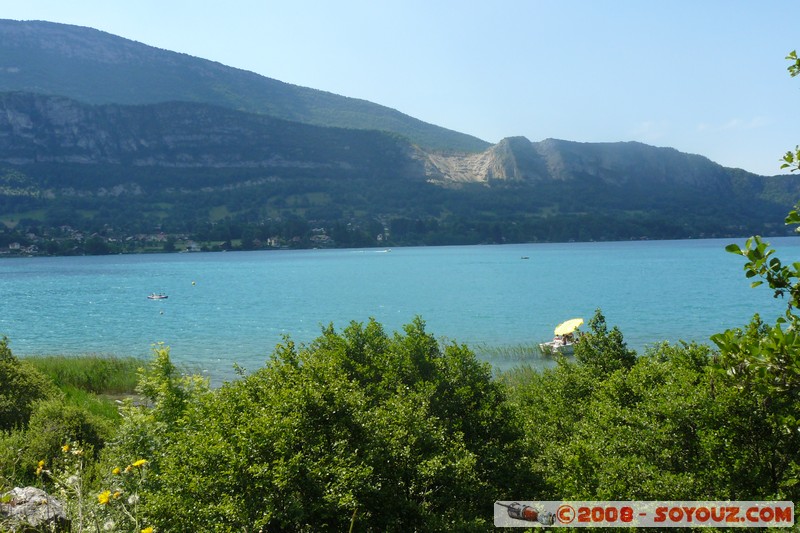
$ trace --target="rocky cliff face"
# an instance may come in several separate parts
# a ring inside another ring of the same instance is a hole
[[[482,153],[474,154],[446,154],[428,153],[423,156],[429,181],[442,185],[454,185],[468,183],[490,184],[494,182],[535,184],[547,181],[563,181],[578,180],[616,186],[635,186],[645,184],[676,185],[708,189],[723,187],[730,179],[730,171],[703,157],[682,153],[670,148],[659,148],[633,142],[625,143],[580,143],[550,139],[534,143],[523,137],[506,138]]]
[[[634,143],[591,144],[552,140],[533,143],[522,137],[507,138],[483,152],[457,155],[422,149],[402,136],[375,131],[319,127],[202,104],[181,102],[144,105],[87,105],[63,97],[0,92],[0,215],[19,217],[37,210],[60,225],[86,225],[83,213],[95,213],[92,224],[130,227],[134,221],[143,227],[168,218],[175,227],[184,227],[192,221],[210,219],[214,205],[244,220],[262,220],[267,217],[336,221],[347,226],[357,213],[383,221],[398,217],[405,221],[457,215],[456,220],[478,220],[491,242],[500,242],[484,217],[505,228],[518,239],[545,238],[626,238],[651,234],[666,238],[740,231],[745,223],[768,229],[767,221],[779,220],[800,194],[799,180],[763,178],[721,167],[704,158]],[[585,220],[604,220],[609,230],[593,234],[580,231]]]
[[[0,161],[18,165],[46,163],[97,164],[191,168],[258,167],[267,168],[346,169],[377,172],[388,162],[395,162],[399,172],[408,172],[413,164],[408,143],[383,133],[315,127],[200,104],[178,103],[143,106],[85,105],[66,98],[19,93],[0,94]]]
[[[430,153],[425,154],[426,172],[430,182],[442,185],[472,183],[490,184],[494,182],[502,182],[509,183],[541,180],[548,178],[548,172],[544,161],[531,142],[523,137],[505,139],[481,153],[473,154],[452,154]]]
[[[549,183],[574,183],[581,187],[601,186],[637,190],[639,194],[678,187],[705,193],[730,193],[732,172],[700,156],[634,143],[579,143],[549,139],[535,144],[523,137],[508,138],[482,152],[454,154],[437,152],[415,147],[401,137],[373,131],[317,127],[195,103],[171,103],[136,106],[82,104],[66,98],[25,93],[0,93],[0,162],[18,165],[47,164],[116,165],[129,167],[291,169],[306,169],[322,179],[334,171],[343,176],[368,178],[377,181],[388,178],[429,182],[440,186],[457,187],[465,184],[538,186]]]

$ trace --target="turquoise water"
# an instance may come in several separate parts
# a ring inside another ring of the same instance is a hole
[[[156,342],[169,344],[174,360],[209,374],[214,380],[232,378],[234,361],[250,371],[261,366],[285,334],[297,342],[312,341],[329,322],[340,330],[353,320],[362,322],[373,316],[391,332],[420,315],[434,336],[477,346],[510,346],[550,340],[555,324],[570,317],[590,318],[597,307],[602,309],[610,326],[618,325],[630,347],[639,351],[660,340],[707,342],[711,334],[747,323],[755,311],[772,320],[784,309],[767,288],[751,289],[742,272],[743,259],[723,251],[730,240],[691,240],[683,241],[547,244],[347,250],[315,250],[3,259],[0,263],[0,333],[8,336],[15,355],[96,353],[145,356]],[[800,259],[800,238],[771,239],[783,261]],[[152,292],[165,292],[170,299],[155,302],[145,297]]]

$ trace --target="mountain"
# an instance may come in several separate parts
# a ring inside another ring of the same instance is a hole
[[[319,127],[207,105],[183,102],[130,106],[113,104],[87,105],[61,96],[45,96],[29,93],[0,93],[0,162],[21,166],[48,164],[111,165],[124,169],[129,167],[206,168],[260,168],[265,169],[302,168],[310,172],[346,171],[351,177],[367,174],[377,180],[388,167],[401,176],[422,175],[421,170],[408,171],[403,167],[415,163],[408,155],[415,150],[410,143],[397,135],[383,132]]]
[[[783,217],[800,195],[800,180],[793,176],[761,176],[721,166],[704,157],[634,142],[584,143],[553,139],[533,142],[523,137],[509,137],[493,145],[421,122],[378,105],[293,86],[196,58],[157,49],[86,28],[47,23],[0,21],[0,212],[0,249],[43,250],[52,254],[136,251],[165,247],[164,236],[185,244],[191,239],[210,248],[296,246],[362,246],[668,238],[786,234]]]
[[[426,123],[389,108],[366,101],[293,85],[214,62],[149,46],[90,28],[39,21],[0,20],[0,92],[23,91],[64,96],[87,103],[147,104],[179,101],[203,103],[315,125],[388,131],[400,134],[428,149],[460,151],[482,151],[490,144],[471,136]]]
[[[228,223],[263,226],[264,221],[300,220],[324,227],[342,223],[398,244],[628,238],[636,237],[669,238],[710,235],[738,235],[750,229],[776,231],[783,215],[800,192],[797,181],[786,177],[762,177],[722,167],[703,157],[637,143],[586,144],[550,139],[535,143],[521,137],[508,138],[482,152],[456,155],[424,150],[396,133],[314,126],[200,103],[178,102],[145,105],[87,104],[63,97],[28,93],[0,93],[0,217],[7,225],[43,223],[46,227],[65,226],[94,230],[107,226],[145,232],[156,223],[163,230],[191,232],[224,219]],[[349,242],[346,230],[335,242]],[[360,244],[376,243],[361,234]]]

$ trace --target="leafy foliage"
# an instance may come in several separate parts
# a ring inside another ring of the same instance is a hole
[[[783,163],[781,169],[788,169],[792,172],[800,169],[800,145],[797,145],[793,151],[787,151],[782,159]],[[800,75],[800,58],[798,58],[796,51],[791,51],[785,59],[789,60],[791,64],[787,68],[791,77],[795,77]]]
[[[8,345],[8,339],[4,336],[0,341],[0,431],[13,429],[26,426],[37,401],[56,396],[57,390],[47,377],[13,355]]]
[[[747,279],[758,278],[750,284],[755,288],[765,283],[774,291],[774,296],[785,298],[787,306],[784,314],[772,326],[765,324],[757,314],[746,328],[730,329],[711,337],[721,352],[715,365],[720,375],[730,383],[751,394],[763,405],[765,423],[778,429],[773,446],[783,450],[782,471],[790,474],[781,482],[784,489],[795,486],[800,480],[800,463],[794,451],[799,446],[800,420],[800,305],[800,263],[785,264],[775,255],[775,251],[757,235],[747,239],[744,250],[734,243],[725,249],[747,259],[744,268]],[[787,224],[796,224],[800,219],[796,211],[792,211],[787,218]]]
[[[783,427],[769,416],[771,407],[763,397],[718,380],[712,366],[713,356],[708,346],[660,344],[651,348],[628,367],[608,373],[599,372],[592,362],[562,360],[556,368],[538,372],[518,370],[503,375],[523,420],[528,455],[537,459],[529,464],[534,474],[545,479],[546,487],[530,499],[621,500],[678,500],[776,498],[797,496],[791,487],[791,466],[797,458],[797,437],[786,437]]]
[[[29,447],[35,456],[44,457],[55,455],[59,448],[66,443],[75,442],[80,443],[84,448],[88,456],[100,452],[113,432],[112,428],[109,422],[91,414],[78,406],[66,404],[59,399],[38,402],[30,420],[30,426],[37,429],[29,442]]]
[[[721,374],[716,368],[727,356],[697,344],[655,345],[639,356],[627,349],[621,331],[609,327],[598,309],[578,346],[579,358],[559,360],[555,368],[538,373],[525,366],[493,378],[487,364],[478,362],[466,346],[436,342],[420,318],[389,336],[377,322],[352,323],[339,333],[330,325],[308,346],[297,346],[287,338],[262,369],[212,391],[201,378],[181,375],[170,360],[168,348],[156,345],[151,362],[141,370],[139,391],[147,401],[123,407],[123,421],[110,438],[108,426],[60,400],[37,403],[29,427],[0,437],[1,479],[31,479],[36,471],[54,472],[53,482],[84,496],[70,505],[86,516],[122,524],[151,524],[158,530],[259,530],[482,531],[491,526],[487,506],[492,501],[519,498],[537,500],[794,499],[800,495],[795,481],[800,441],[797,431],[787,431],[786,415],[796,408],[787,397],[757,386],[758,376],[743,378]],[[83,477],[57,482],[57,471],[69,470],[57,448],[65,443],[82,442],[80,460],[88,463]],[[770,331],[761,323],[743,333],[751,342]]]
[[[796,50],[791,51],[785,59],[790,60],[791,63],[787,69],[789,72],[791,77],[795,77],[800,74],[800,58],[798,58]]]
[[[800,262],[784,263],[778,258],[774,249],[758,235],[748,238],[743,249],[734,243],[728,246],[727,251],[745,257],[744,271],[748,279],[756,278],[751,284],[754,288],[765,283],[774,291],[774,298],[785,298],[787,311],[772,325],[766,325],[757,314],[745,329],[730,329],[712,337],[713,342],[719,347],[720,355],[716,365],[719,374],[736,387],[753,395],[764,407],[765,424],[780,429],[772,446],[782,451],[780,483],[782,491],[794,491],[800,479],[800,460],[795,452],[800,444],[800,360]],[[783,168],[799,169],[800,151],[786,153]],[[800,73],[800,61],[794,51],[785,58],[793,62],[788,69],[792,78]],[[800,225],[799,203],[785,218],[786,225]]]
[[[36,464],[46,457],[57,457],[60,447],[69,442],[79,442],[84,447],[87,457],[93,459],[100,452],[114,432],[109,419],[91,412],[98,402],[95,397],[80,406],[72,397],[61,392],[50,379],[27,360],[17,359],[10,350],[7,337],[0,340],[0,488],[10,484],[33,484]]]
[[[750,286],[757,287],[765,283],[773,290],[775,298],[785,298],[786,310],[773,327],[765,325],[757,314],[745,330],[735,329],[715,335],[712,339],[720,349],[719,368],[730,376],[741,387],[752,388],[779,405],[775,413],[788,430],[793,432],[800,427],[797,411],[800,406],[800,262],[784,263],[776,256],[776,251],[758,235],[748,238],[743,249],[735,243],[725,247],[728,252],[743,256],[747,259],[744,268],[746,278],[754,280]],[[800,74],[800,63],[795,50],[785,58],[793,62],[788,68],[792,78]],[[800,226],[800,203],[785,218],[785,224]],[[789,151],[784,158],[785,162],[782,168],[791,167],[792,171],[797,170],[800,160]],[[794,232],[800,232],[800,227],[796,227]]]
[[[490,369],[463,346],[451,345],[441,348],[419,319],[405,327],[403,334],[387,335],[377,322],[353,323],[339,334],[330,326],[310,346],[297,348],[290,340],[279,346],[265,368],[210,393],[195,396],[191,402],[175,403],[182,393],[172,388],[155,396],[154,412],[174,412],[170,424],[156,427],[167,446],[153,450],[153,471],[159,473],[146,496],[149,512],[162,528],[170,530],[209,529],[269,529],[310,530],[325,526],[333,530],[345,530],[354,522],[378,531],[484,529],[488,526],[487,503],[505,496],[519,483],[535,485],[534,478],[514,467],[522,455],[521,436],[501,386],[492,380]],[[141,428],[141,418],[131,422]]]
[[[627,349],[621,332],[616,326],[609,332],[605,318],[599,308],[588,324],[589,332],[581,336],[575,347],[575,359],[602,377],[619,370],[629,370],[637,360],[635,352]]]

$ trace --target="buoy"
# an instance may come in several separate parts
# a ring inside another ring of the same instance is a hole
[[[195,281],[192,281],[192,284],[193,286],[197,284],[196,283]]]

